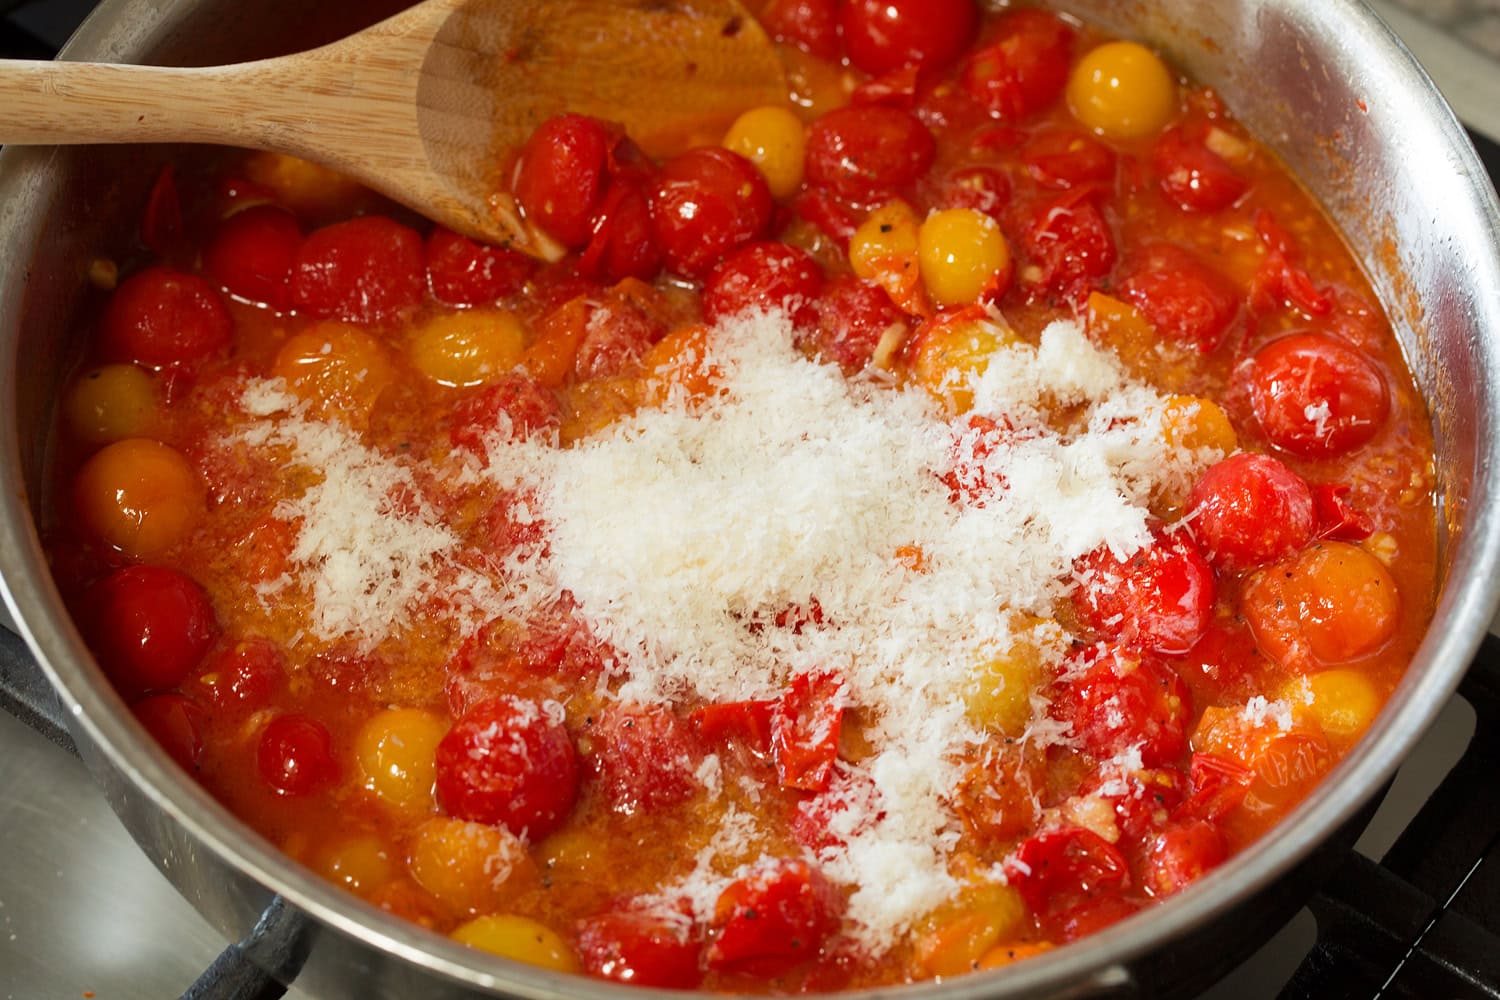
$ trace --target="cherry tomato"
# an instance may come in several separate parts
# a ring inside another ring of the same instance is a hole
[[[180,195],[175,181],[176,171],[174,164],[167,164],[159,172],[150,191],[141,221],[140,232],[142,243],[159,257],[167,257],[182,249],[184,231]]]
[[[1347,484],[1319,484],[1312,489],[1318,517],[1317,538],[1341,541],[1361,541],[1373,534],[1374,526],[1370,516],[1365,512],[1356,508],[1348,497],[1352,487]]]
[[[742,156],[718,147],[705,147],[689,150],[665,163],[650,196],[650,212],[656,237],[668,268],[689,278],[703,278],[729,252],[763,235],[770,221],[772,201],[766,182],[756,167]]]
[[[846,836],[857,834],[877,823],[885,814],[880,807],[880,794],[872,779],[862,772],[836,772],[829,784],[823,791],[799,800],[791,824],[791,834],[796,841],[813,852],[820,852],[828,848],[846,846]],[[856,818],[851,822],[848,815],[852,811]],[[836,819],[839,825],[839,832],[834,829]]]
[[[661,340],[667,332],[661,323],[626,299],[608,300],[590,313],[585,334],[577,349],[574,362],[574,372],[580,380],[601,379],[638,371],[643,359],[653,344]]]
[[[599,710],[586,734],[584,761],[596,776],[612,810],[625,816],[653,812],[683,803],[702,790],[695,773],[703,758],[703,751],[690,727],[665,708],[615,705]]]
[[[979,13],[973,0],[847,0],[840,10],[840,22],[849,59],[859,70],[878,76],[911,64],[919,64],[924,70],[939,71],[954,61],[970,46],[978,29]]]
[[[1235,172],[1229,164],[1199,141],[1189,138],[1181,127],[1174,127],[1166,130],[1157,141],[1152,152],[1152,163],[1161,189],[1168,199],[1184,210],[1192,212],[1214,212],[1226,208],[1238,200],[1248,187],[1247,182]]]
[[[280,715],[265,726],[259,742],[257,759],[261,778],[274,790],[284,796],[304,796],[335,780],[337,769],[333,755],[331,734],[322,723],[308,716],[297,714]]]
[[[696,987],[702,979],[699,963],[703,945],[699,931],[694,925],[690,906],[648,905],[626,903],[613,908],[608,912],[581,920],[577,925],[576,934],[581,961],[586,971],[595,976],[633,985],[687,990]]]
[[[1253,410],[1262,430],[1275,446],[1296,455],[1311,458],[1324,458],[1347,453],[1371,440],[1385,424],[1389,409],[1389,395],[1383,375],[1373,362],[1357,349],[1322,333],[1308,332],[1288,335],[1266,344],[1241,366],[1240,375],[1247,381]]]
[[[807,335],[811,344],[822,356],[835,363],[847,374],[854,374],[869,365],[881,341],[891,332],[902,333],[907,329],[906,318],[879,285],[850,276],[840,276],[827,284],[817,303],[817,327]]]
[[[850,195],[870,197],[913,183],[926,172],[936,156],[936,141],[921,121],[907,111],[885,106],[869,105],[842,108],[827,113],[812,123],[807,132],[806,149],[806,176],[810,184],[827,186]]]
[[[1065,909],[1083,899],[1112,894],[1129,886],[1129,868],[1125,859],[1117,849],[1093,832],[1078,827],[1065,827],[1036,835],[1023,842],[1006,868],[1009,884],[1019,891],[1031,912],[1039,916]]]
[[[1168,828],[1156,836],[1148,848],[1142,881],[1144,890],[1152,896],[1161,897],[1174,894],[1224,861],[1229,851],[1223,835],[1217,826],[1203,820],[1191,820]]]
[[[302,229],[294,215],[276,205],[262,204],[247,208],[232,215],[219,225],[204,254],[204,271],[231,293],[247,301],[268,306],[278,311],[287,311],[292,305],[290,279],[303,239]]]
[[[1218,346],[1239,309],[1240,299],[1222,276],[1189,252],[1168,243],[1148,247],[1121,280],[1119,296],[1137,307],[1160,336],[1206,353]]]
[[[1028,282],[1066,299],[1081,301],[1100,279],[1109,274],[1116,261],[1115,241],[1110,225],[1092,199],[1090,189],[1078,188],[1050,201],[1042,203],[1033,213],[1031,223],[1023,232],[1023,245],[1036,270],[1034,275],[1021,272]]]
[[[1005,175],[992,167],[974,166],[958,170],[948,176],[938,189],[933,199],[935,208],[969,208],[984,213],[999,222],[1003,211],[1010,202],[1011,186]]]
[[[1400,620],[1401,599],[1395,581],[1382,563],[1363,549],[1343,542],[1327,541],[1314,544],[1281,563],[1267,567],[1250,580],[1242,596],[1242,610],[1262,651],[1283,666],[1303,674],[1322,666],[1346,662],[1379,649],[1393,635]]]
[[[1030,8],[1017,8],[1003,13],[995,20],[993,42],[970,56],[961,70],[960,79],[964,89],[1002,121],[1017,121],[1038,112],[1060,98],[1067,83],[1074,40],[1074,30],[1054,14]]]
[[[590,238],[579,259],[579,270],[584,276],[611,283],[631,278],[651,281],[661,268],[663,255],[652,225],[648,195],[638,182],[621,178],[611,182],[599,207],[591,219]]]
[[[1081,584],[1074,590],[1074,605],[1084,623],[1101,635],[1160,653],[1183,653],[1192,646],[1207,628],[1216,596],[1212,570],[1188,534],[1183,531],[1168,532],[1155,525],[1150,542],[1122,561],[1104,545],[1076,561],[1074,568]]]
[[[285,660],[277,646],[269,640],[257,638],[233,643],[216,652],[205,664],[199,680],[209,688],[214,704],[223,712],[239,707],[250,709],[264,707],[285,682],[286,668]]]
[[[1034,134],[1021,149],[1021,157],[1030,176],[1043,186],[1062,189],[1112,181],[1115,175],[1116,159],[1112,150],[1094,137],[1072,129],[1052,128]]]
[[[837,675],[829,673],[810,674],[804,673],[793,678],[783,695],[772,718],[771,744],[780,783],[784,787],[818,792],[828,785],[838,753],[840,731],[844,711],[842,691],[843,682]]]
[[[1186,797],[1189,790],[1189,776],[1177,767],[1143,769],[1125,777],[1128,789],[1124,794],[1105,796],[1114,800],[1116,821],[1121,833],[1121,844],[1137,844],[1167,824]]]
[[[104,351],[111,359],[132,362],[147,368],[158,369],[201,361],[228,347],[232,339],[231,319],[218,290],[200,277],[163,266],[153,266],[130,276],[115,290],[101,320]]]
[[[92,645],[105,671],[122,691],[128,694],[176,688],[200,662],[219,634],[219,626],[208,596],[196,582],[174,569],[151,566],[133,566],[115,571],[90,590]]]
[[[1253,776],[1250,770],[1236,762],[1215,754],[1201,752],[1193,754],[1190,765],[1191,795],[1175,810],[1173,818],[1177,820],[1204,820],[1216,823],[1221,821],[1241,804]]]
[[[837,62],[840,56],[838,0],[773,0],[758,16],[762,26],[776,40],[796,47],[826,62]]]
[[[436,756],[436,782],[439,802],[446,813],[460,819],[502,826],[535,842],[558,828],[570,812],[577,794],[578,764],[572,740],[560,722],[553,720],[541,704],[504,695],[471,707],[455,724],[439,744]]]
[[[1133,915],[1143,907],[1143,901],[1115,894],[1093,898],[1085,897],[1049,916],[1044,922],[1044,928],[1051,937],[1064,942],[1075,941],[1099,932],[1112,925]]]
[[[1249,568],[1273,562],[1304,546],[1313,536],[1318,514],[1309,484],[1280,461],[1268,455],[1240,453],[1207,469],[1192,489],[1188,503],[1190,528],[1216,565],[1233,568]]]
[[[712,324],[751,309],[784,311],[798,329],[810,327],[817,320],[817,300],[824,282],[822,270],[806,251],[778,242],[757,242],[741,248],[727,257],[706,279],[702,297],[705,320]]]
[[[549,433],[561,423],[562,407],[554,393],[518,371],[503,377],[492,384],[466,397],[454,407],[450,429],[450,442],[455,447],[467,449],[483,458],[486,454],[486,439],[497,432],[513,441],[523,441],[539,433]]]
[[[618,140],[608,125],[597,119],[575,114],[566,114],[548,120],[538,127],[523,147],[517,166],[514,194],[528,217],[565,246],[576,249],[588,243],[592,232],[591,219],[603,193],[610,147]]]
[[[425,250],[427,281],[432,296],[440,302],[453,306],[486,306],[519,292],[535,269],[535,262],[525,255],[507,248],[484,246],[443,227],[436,227],[426,241]]]
[[[1104,653],[1080,672],[1061,683],[1052,703],[1053,716],[1072,723],[1074,734],[1086,751],[1101,759],[1111,758],[1139,745],[1142,762],[1149,768],[1173,763],[1187,747],[1187,729],[1192,717],[1191,695],[1179,675],[1155,657],[1112,650]]]
[[[721,971],[753,971],[764,975],[786,970],[819,954],[826,939],[839,928],[845,901],[835,888],[817,869],[800,860],[780,860],[762,864],[757,870],[729,885],[716,901],[713,924],[719,931],[705,953],[708,968]]]
[[[164,694],[145,699],[131,706],[132,713],[152,737],[180,767],[189,772],[197,771],[204,745],[203,733],[208,717],[192,700],[181,694]]]
[[[758,757],[770,757],[771,751],[772,730],[780,701],[767,699],[708,705],[694,711],[690,717],[702,740],[709,745],[736,744]]]
[[[366,216],[324,227],[309,235],[298,253],[291,284],[294,304],[316,318],[331,318],[359,324],[378,324],[421,303],[425,284],[425,260],[422,240],[414,230],[382,216]]]

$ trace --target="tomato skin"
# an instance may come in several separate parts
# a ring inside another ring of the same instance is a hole
[[[439,744],[436,754],[436,782],[439,802],[446,813],[458,819],[504,826],[516,835],[538,840],[558,828],[570,812],[577,794],[579,768],[573,742],[560,723],[552,721],[538,703],[504,695],[472,706],[455,724]]]
[[[292,304],[290,281],[295,261],[303,240],[302,227],[291,213],[275,205],[263,204],[250,207],[234,214],[221,223],[204,253],[204,270],[231,293],[248,301],[268,306],[277,311],[286,311]]]
[[[192,772],[198,769],[204,745],[203,734],[207,721],[205,712],[190,699],[180,694],[164,694],[147,698],[131,706],[131,711],[146,730],[177,764],[187,771]]]
[[[592,748],[584,760],[599,782],[613,811],[624,816],[654,812],[686,802],[702,789],[695,772],[703,758],[703,751],[691,729],[665,707],[608,706],[597,714],[585,738]]]
[[[1117,259],[1114,235],[1108,222],[1092,198],[1090,188],[1080,187],[1038,206],[1022,235],[1024,249],[1040,270],[1034,281],[1042,291],[1060,295],[1069,301],[1081,301],[1100,279],[1109,274]]]
[[[663,254],[652,225],[648,194],[638,182],[621,178],[612,181],[590,223],[590,238],[579,259],[580,274],[612,284],[630,278],[649,281],[655,277],[662,265]]]
[[[1045,187],[1067,189],[1083,185],[1109,182],[1115,177],[1116,159],[1112,150],[1094,137],[1073,129],[1055,128],[1038,132],[1028,140],[1020,152],[1029,176]]]
[[[708,705],[694,711],[690,717],[702,740],[709,744],[736,743],[761,759],[771,755],[772,728],[779,701],[767,699]]]
[[[1148,847],[1142,886],[1148,894],[1158,898],[1174,894],[1223,862],[1227,858],[1228,849],[1223,835],[1216,826],[1203,820],[1193,820],[1171,826],[1156,836]]]
[[[925,70],[938,71],[951,63],[971,45],[978,28],[978,10],[972,0],[847,0],[840,10],[840,23],[849,59],[861,71],[877,76],[917,63]]]
[[[881,340],[892,327],[905,328],[906,316],[893,304],[885,291],[876,284],[851,276],[840,276],[828,282],[817,302],[817,328],[807,333],[807,339],[821,355],[839,365],[846,374],[854,374],[869,365]]]
[[[1052,701],[1053,716],[1072,723],[1074,734],[1087,752],[1101,759],[1112,758],[1139,744],[1142,763],[1149,768],[1174,763],[1187,748],[1192,706],[1189,690],[1177,673],[1153,656],[1135,657],[1119,651],[1107,651],[1078,675],[1061,683]]]
[[[1006,868],[1009,884],[1016,888],[1032,913],[1041,916],[1064,911],[1077,902],[1095,896],[1104,896],[1129,887],[1129,867],[1123,855],[1113,846],[1093,832],[1078,827],[1065,827],[1038,834],[1023,842]]]
[[[309,794],[335,779],[337,770],[333,755],[331,734],[322,723],[306,715],[289,714],[279,716],[266,725],[258,745],[257,762],[262,779],[280,795],[295,797]]]
[[[484,459],[486,455],[485,440],[496,429],[508,426],[510,440],[519,442],[556,428],[561,423],[561,404],[551,391],[527,376],[518,372],[506,376],[464,399],[454,407],[450,429],[450,442],[454,447],[469,450]]]
[[[1347,497],[1352,488],[1347,484],[1318,484],[1312,491],[1318,515],[1317,538],[1344,541],[1361,541],[1373,534],[1374,526],[1368,514],[1354,507]]]
[[[1241,366],[1239,374],[1248,384],[1252,408],[1261,429],[1275,446],[1294,455],[1310,458],[1324,458],[1344,454],[1370,441],[1383,427],[1391,405],[1385,380],[1377,366],[1357,349],[1327,335],[1315,332],[1292,333],[1266,344]]]
[[[1040,10],[1021,8],[1008,11],[997,18],[995,40],[969,57],[960,74],[961,85],[995,116],[1007,122],[1023,119],[1055,102],[1062,94],[1067,82],[1075,31],[1058,17]]]
[[[600,120],[577,114],[565,114],[547,120],[532,133],[523,148],[517,166],[514,193],[525,213],[551,236],[569,248],[576,249],[588,243],[591,233],[590,221],[603,191],[608,156],[615,139],[607,125]]]
[[[796,47],[827,62],[837,62],[840,56],[838,0],[773,0],[759,16],[762,26],[776,40]]]
[[[1313,494],[1306,481],[1280,461],[1268,455],[1243,453],[1229,457],[1206,470],[1192,489],[1189,498],[1190,530],[1217,566],[1244,569],[1275,562],[1311,541],[1319,520]]]
[[[1074,590],[1073,603],[1084,623],[1103,636],[1159,653],[1171,654],[1187,652],[1207,629],[1215,600],[1214,573],[1186,531],[1168,531],[1154,525],[1150,542],[1122,561],[1104,545],[1074,562],[1074,570],[1083,582]]]
[[[523,254],[507,248],[485,246],[443,227],[436,227],[426,241],[425,250],[428,288],[435,300],[451,306],[486,306],[521,291],[535,268],[535,262]]]
[[[759,170],[742,156],[718,147],[702,147],[681,154],[664,164],[650,195],[650,216],[667,268],[689,278],[703,278],[727,253],[763,235],[770,221],[773,199]]]
[[[1191,140],[1180,126],[1167,129],[1156,142],[1152,152],[1152,163],[1164,195],[1184,211],[1207,213],[1219,211],[1232,205],[1246,190],[1248,185],[1229,164],[1199,141]]]
[[[836,889],[817,869],[800,860],[775,860],[728,886],[716,901],[714,923],[719,933],[706,950],[707,967],[720,971],[752,971],[768,977],[818,955],[826,939],[839,928],[845,901]]]
[[[193,580],[174,569],[152,566],[131,566],[116,571],[95,585],[89,593],[92,644],[107,675],[126,694],[169,690],[177,687],[200,662],[221,631],[207,593]]]
[[[1147,248],[1134,268],[1122,279],[1120,296],[1140,309],[1159,335],[1206,353],[1218,346],[1239,309],[1239,298],[1224,278],[1194,255],[1176,246],[1164,244]]]
[[[923,123],[907,111],[887,106],[869,105],[843,108],[826,113],[808,127],[806,142],[806,174],[809,184],[826,186],[851,196],[869,198],[898,189],[919,179],[930,167],[936,155],[936,141]]]
[[[229,645],[215,653],[205,664],[200,678],[209,688],[213,703],[218,710],[226,712],[239,708],[248,710],[265,706],[285,682],[285,659],[275,644],[265,639],[250,639]]]
[[[646,907],[627,903],[602,914],[579,921],[575,931],[584,970],[595,976],[633,985],[674,989],[693,989],[701,980],[700,960],[702,942],[687,905],[674,909],[661,905]]]
[[[414,230],[382,216],[365,216],[323,227],[308,236],[298,253],[292,280],[292,295],[296,307],[319,319],[333,318],[356,324],[378,324],[418,305],[423,299],[426,273],[422,239]]]
[[[787,687],[772,717],[771,745],[779,780],[783,787],[819,792],[828,786],[837,757],[843,712],[842,680],[833,673],[798,674]]]
[[[228,347],[233,335],[231,319],[218,290],[198,276],[163,266],[153,266],[134,274],[117,287],[101,319],[104,354],[113,359],[132,362],[146,368],[160,369],[202,361]]]
[[[818,265],[806,251],[783,243],[767,241],[749,244],[729,255],[706,279],[702,297],[705,320],[711,324],[753,308],[763,310],[776,309],[786,311],[796,328],[807,328],[817,319],[816,302],[825,280]]]

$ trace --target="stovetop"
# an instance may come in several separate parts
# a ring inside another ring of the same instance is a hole
[[[175,891],[135,846],[96,789],[81,762],[0,712],[0,999],[73,998],[128,1000],[179,996],[219,954],[227,944]],[[1350,971],[1322,980],[1317,962],[1297,971],[1314,946],[1318,924],[1306,909],[1241,966],[1202,996],[1201,1000],[1266,1000],[1276,996],[1327,997],[1332,986],[1351,996],[1419,997],[1457,994],[1443,975],[1444,949],[1472,944],[1471,911],[1492,916],[1500,903],[1500,863],[1478,864],[1460,880],[1471,902],[1455,899],[1449,913],[1429,920],[1433,901],[1420,896],[1421,890],[1356,860],[1339,871],[1329,894],[1320,898],[1317,921],[1346,925],[1347,937],[1372,954],[1405,944],[1387,936],[1394,920],[1425,920],[1424,949],[1413,953],[1401,980],[1347,990],[1353,980]],[[1482,138],[1500,139],[1500,0],[1371,0],[1418,56],[1478,139],[1493,177],[1500,176],[1500,149]],[[1361,858],[1380,859],[1394,847],[1416,870],[1454,859],[1428,858],[1402,832],[1469,744],[1475,730],[1475,711],[1463,697],[1454,697],[1403,768],[1357,849]],[[0,0],[0,57],[50,57],[97,0]],[[1421,872],[1403,874],[1421,886]],[[293,988],[289,1000],[309,1000]],[[1355,969],[1362,958],[1343,956]],[[0,606],[0,627],[10,624]],[[1481,989],[1472,996],[1500,996]]]

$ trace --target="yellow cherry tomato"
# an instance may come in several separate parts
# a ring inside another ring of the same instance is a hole
[[[986,214],[971,208],[954,208],[932,213],[921,225],[918,234],[920,271],[926,291],[935,304],[944,307],[978,303],[1003,288],[1009,278],[1011,258],[1007,243],[997,223]]]
[[[781,200],[796,193],[802,183],[805,151],[804,125],[797,115],[784,107],[764,106],[746,111],[737,118],[724,137],[723,146],[753,162],[763,175],[773,196]]]
[[[438,744],[448,731],[448,723],[432,713],[416,709],[387,709],[368,719],[355,736],[354,750],[365,788],[393,807],[407,812],[426,812],[433,806],[432,790],[435,778],[435,753]]]
[[[521,322],[511,313],[497,310],[476,310],[436,316],[421,325],[415,332],[408,349],[413,365],[430,379],[444,386],[463,387],[486,384],[511,371],[521,360],[525,344],[525,334]]]
[[[355,423],[366,420],[381,394],[394,380],[394,371],[385,346],[373,336],[354,326],[337,322],[321,322],[289,338],[280,348],[271,366],[271,376],[283,378],[292,392],[309,403],[313,415],[323,419],[338,418]]]
[[[1354,545],[1326,540],[1315,544],[1283,562],[1266,568],[1252,577],[1243,594],[1242,609],[1261,650],[1285,667],[1303,674],[1317,669],[1318,665],[1343,663],[1377,650],[1393,635],[1400,621],[1400,597],[1393,577],[1377,558]]]
[[[391,880],[394,868],[385,844],[376,836],[358,836],[337,842],[325,848],[317,859],[316,869],[331,881],[359,894],[368,894]]]
[[[172,447],[150,439],[132,438],[110,444],[90,458],[79,471],[75,484],[77,511],[89,529],[133,560],[152,560],[184,540],[206,510],[204,485],[186,459]]]
[[[147,435],[157,417],[158,395],[152,375],[135,365],[115,364],[93,369],[83,374],[69,391],[64,403],[64,413],[68,426],[81,441],[96,445]]]
[[[564,972],[578,972],[581,966],[568,943],[554,931],[537,921],[514,915],[495,915],[477,918],[457,928],[450,936],[459,943],[533,966]]]
[[[973,406],[972,382],[986,370],[992,357],[1001,349],[1020,342],[1014,332],[993,322],[979,310],[975,309],[930,321],[919,330],[914,341],[912,371],[917,381],[953,414],[967,413]]]
[[[852,269],[857,276],[880,284],[897,306],[912,315],[927,315],[931,310],[922,289],[919,255],[919,223],[912,207],[898,198],[874,210],[856,230],[849,242],[849,258]]]
[[[1018,934],[1026,920],[1026,907],[1018,891],[1012,887],[994,884],[983,884],[970,887],[923,921],[926,928],[915,940],[915,961],[927,975],[949,977],[973,971],[979,961],[1001,941]]]
[[[1031,641],[1022,638],[1001,654],[976,664],[970,673],[969,685],[965,693],[966,712],[971,722],[1007,736],[1020,736],[1032,716],[1031,696],[1042,678],[1040,653]]]
[[[1109,139],[1130,140],[1151,136],[1166,126],[1176,111],[1178,103],[1177,82],[1161,59],[1139,43],[1121,41],[1103,44],[1087,54],[1074,67],[1067,86],[1067,100],[1074,117],[1088,129]]]
[[[537,878],[535,867],[524,844],[513,834],[501,827],[446,818],[434,818],[420,825],[413,836],[408,853],[408,870],[415,881],[441,903],[457,914],[478,914],[494,912],[521,891],[532,886]]]
[[[1213,448],[1228,454],[1238,449],[1237,435],[1225,411],[1213,401],[1203,397],[1176,395],[1168,398],[1162,412],[1163,435],[1168,444],[1178,448],[1192,449]]]
[[[1374,720],[1381,707],[1381,699],[1373,683],[1363,674],[1351,669],[1333,669],[1309,675],[1304,679],[1305,689],[1293,684],[1287,696],[1294,703],[1305,699],[1307,709],[1328,736],[1337,741],[1351,741],[1358,738]]]

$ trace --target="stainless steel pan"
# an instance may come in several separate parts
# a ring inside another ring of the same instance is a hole
[[[1292,816],[1254,847],[1180,896],[1087,941],[1001,972],[906,988],[908,998],[1164,994],[1193,988],[1259,942],[1311,888],[1319,852],[1339,842],[1456,685],[1497,603],[1500,524],[1496,482],[1500,453],[1500,208],[1462,131],[1423,73],[1390,33],[1357,0],[1073,0],[1076,13],[1158,44],[1199,79],[1215,85],[1242,120],[1274,147],[1335,216],[1396,319],[1410,363],[1432,407],[1438,444],[1443,593],[1433,626],[1388,708],[1361,744]],[[102,790],[140,844],[173,883],[231,940],[248,934],[274,899],[273,928],[292,929],[282,948],[256,955],[312,993],[329,997],[642,997],[639,991],[545,973],[471,952],[364,905],[286,859],[177,771],[135,723],[94,664],[51,584],[35,527],[55,514],[38,506],[48,474],[47,430],[57,396],[96,301],[86,288],[85,267],[95,254],[123,252],[163,149],[6,150],[0,157],[0,568],[9,605],[65,711],[69,727]],[[188,65],[226,62],[305,47],[387,14],[395,2],[312,6],[300,0],[106,0],[65,51],[65,58]]]

